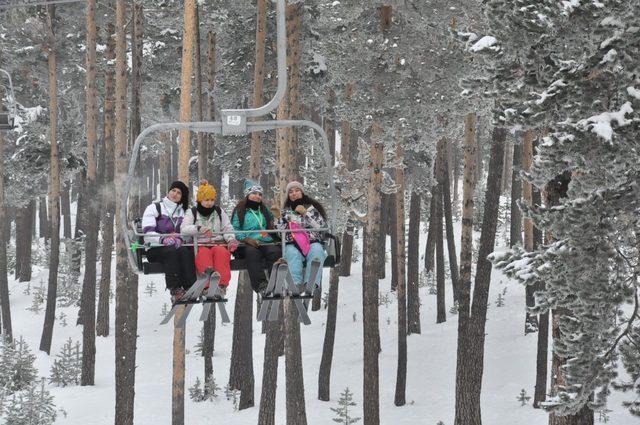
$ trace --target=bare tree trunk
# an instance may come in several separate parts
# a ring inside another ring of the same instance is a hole
[[[7,242],[9,239],[9,235],[5,226],[0,224],[0,305],[2,324],[2,335],[12,341],[12,325],[9,294],[7,270]],[[6,220],[4,189],[4,180],[0,177],[0,223],[4,224]],[[4,176],[4,139],[2,133],[0,133],[0,176]],[[3,88],[0,87],[0,110],[2,107],[2,100],[5,94]],[[29,237],[29,253],[31,247]]]
[[[49,222],[49,217],[48,219],[49,214],[47,210],[47,196],[43,196],[38,199],[39,211],[38,215],[39,221],[39,237],[45,239],[45,245],[50,237]]]
[[[398,356],[396,386],[395,392],[394,403],[397,406],[402,406],[406,404],[406,385],[407,363],[407,306],[405,276],[405,266],[406,262],[405,247],[405,216],[404,193],[405,187],[403,161],[404,156],[403,151],[403,143],[398,138],[396,150],[399,165],[396,169],[396,183],[399,191],[395,194],[396,204],[395,210],[396,214],[396,234],[397,244],[395,261],[397,273],[397,287],[396,287],[398,303]]]
[[[254,80],[253,107],[257,108],[263,105],[264,80],[265,60],[266,28],[266,0],[257,0],[256,23]],[[251,135],[251,153],[250,176],[252,180],[259,181],[260,177],[261,140],[261,132],[253,132]]]
[[[484,362],[484,349],[486,317],[492,264],[486,257],[494,250],[498,208],[484,208],[483,220],[471,311],[469,316],[465,313],[464,321],[460,321],[457,356],[456,387],[456,404],[455,425],[482,425],[480,400]],[[502,171],[506,130],[501,127],[494,127],[493,138],[485,199],[485,206],[498,205],[500,193],[500,180]],[[467,309],[470,301],[464,288],[461,294],[461,304]],[[461,311],[460,319],[464,318]]]
[[[506,142],[504,159],[503,172],[501,180],[501,193],[506,195],[510,192],[511,186],[513,163],[513,154],[514,144],[511,142]]]
[[[437,298],[437,316],[436,323],[441,323],[446,321],[445,289],[445,269],[444,258],[443,235],[443,203],[442,201],[443,183],[445,171],[444,165],[445,159],[445,153],[444,140],[441,139],[437,145],[436,177],[438,182],[432,196],[436,203],[435,212],[435,217],[430,221],[435,228],[435,240],[436,250],[435,254],[436,260],[436,276]]]
[[[286,388],[286,425],[307,425],[305,403],[301,347],[300,324],[297,319],[295,306],[290,298],[284,299],[284,313],[285,333],[286,337],[284,340],[285,362]]]
[[[210,121],[215,121],[215,101],[213,96],[215,85],[215,75],[216,59],[215,55],[216,47],[216,36],[214,32],[209,32],[207,38],[208,42],[207,63],[208,97],[207,119]],[[219,166],[213,169],[212,183],[216,188],[221,189],[222,181],[222,171]],[[209,157],[215,157],[215,140],[214,136],[210,134],[208,143],[208,151]]]
[[[367,243],[367,241],[378,241],[380,229],[381,185],[381,175],[383,148],[380,140],[382,129],[374,122],[369,168],[371,175],[367,191],[368,209],[365,230],[365,240],[363,244],[363,280],[362,284],[363,294],[363,393],[364,425],[376,425],[380,423],[379,406],[379,366],[378,359],[380,348],[379,344],[378,283],[378,273],[374,265],[380,256],[375,243]]]
[[[16,239],[15,274],[17,279],[21,282],[27,282],[31,280],[32,274],[32,239],[34,231],[32,224],[32,220],[36,204],[35,200],[31,200],[15,217],[16,231],[16,235],[20,235]]]
[[[138,283],[137,275],[130,272],[127,257],[127,247],[124,243],[121,218],[117,213],[115,217],[116,237],[116,301],[115,334],[115,380],[116,384],[115,425],[133,425],[134,414],[137,323]],[[123,187],[122,182],[127,171],[128,160],[127,147],[127,106],[126,39],[125,27],[126,17],[126,0],[116,0],[116,63],[115,86],[115,149],[114,153],[115,161],[116,203],[116,211],[120,210],[123,193]]]
[[[61,201],[61,207],[63,218],[63,236],[66,240],[72,237],[71,221],[70,204],[70,181],[65,181],[62,188]]]
[[[195,64],[195,93],[196,121],[204,121],[204,108],[203,103],[202,80],[201,47],[199,7],[196,3],[195,12],[195,56],[194,60]],[[205,133],[198,131],[197,136],[198,166],[198,179],[203,179],[208,178],[208,145]]]
[[[217,188],[219,194],[217,199],[221,199],[221,172],[216,168],[214,176],[210,176],[209,159],[214,156],[214,136],[211,134],[198,134],[199,152],[198,169],[200,178],[206,178],[211,179],[211,183]],[[203,324],[203,348],[202,352],[204,360],[205,383],[209,383],[213,378],[213,355],[215,342],[216,328],[216,308],[210,308],[209,315]],[[215,35],[211,32],[208,33],[207,60],[208,98],[207,117],[208,121],[214,121],[215,117],[215,104],[213,95],[213,91],[215,80]],[[198,25],[197,36],[197,75],[201,75],[200,40],[200,33]],[[198,93],[201,93],[201,83],[196,82]],[[202,120],[202,111],[200,117]],[[201,138],[203,142],[201,147]]]
[[[398,268],[396,259],[398,254],[397,214],[395,210],[397,203],[397,193],[388,195],[389,203],[382,207],[387,209],[388,213],[388,219],[390,239],[391,274],[391,291],[395,291],[398,284]]]
[[[48,58],[49,84],[49,103],[50,125],[49,139],[51,148],[50,165],[49,211],[51,216],[51,245],[49,269],[49,278],[44,325],[40,343],[40,350],[50,354],[55,316],[57,293],[57,282],[59,261],[60,235],[59,227],[60,223],[59,205],[60,195],[60,185],[59,158],[57,140],[57,121],[58,117],[57,90],[57,72],[54,29],[54,22],[55,6],[49,5],[47,9],[46,19],[47,39],[46,51]]]
[[[426,272],[432,271],[434,267],[434,262],[436,243],[436,217],[436,207],[437,203],[434,193],[435,189],[435,185],[431,190],[431,194],[429,212],[429,225],[428,229],[426,247],[425,246],[424,264]],[[437,162],[434,166],[434,171],[438,166]]]
[[[353,245],[353,237],[354,227],[351,221],[349,219],[348,221],[346,229],[343,233],[342,240],[342,251],[340,269],[340,276],[349,276],[351,272]],[[341,159],[347,170],[351,170],[353,166],[352,156],[353,154],[352,150],[354,146],[351,135],[351,124],[347,121],[343,121],[341,127]]]
[[[523,171],[527,173],[530,171],[533,159],[533,145],[535,138],[535,134],[533,130],[526,130],[523,136],[523,148],[522,163]],[[529,252],[533,250],[533,221],[529,218],[524,218],[524,249]],[[533,332],[537,329],[536,317],[529,314],[527,309],[525,313],[524,335]],[[532,184],[524,179],[522,192],[523,200],[527,205],[532,206]],[[535,303],[534,294],[534,288],[529,285],[525,288],[526,294],[526,308],[533,307]]]
[[[450,181],[449,177],[450,173],[449,161],[447,155],[443,164],[444,170],[443,169],[442,200],[444,209],[444,213],[447,242],[448,255],[451,275],[453,293],[455,302],[458,302],[459,296],[459,280],[458,265],[453,228],[452,205],[450,191]]]
[[[419,245],[421,197],[419,193],[412,191],[410,200],[409,217],[407,264],[407,286],[408,334],[421,334],[420,309],[419,282]]]
[[[512,171],[511,196],[510,215],[510,248],[517,244],[522,243],[522,215],[519,207],[517,203],[520,200],[522,192],[522,184],[520,176],[520,173],[522,161],[522,143],[514,144],[513,152]]]
[[[98,228],[98,203],[96,198],[88,201],[87,237],[85,241],[85,272],[83,282],[83,298],[84,306],[82,310],[83,340],[81,385],[94,385],[95,373],[95,335],[96,267]],[[87,148],[87,185],[88,193],[97,193],[97,171],[96,158],[97,136],[97,115],[98,111],[97,98],[96,38],[96,25],[95,18],[96,0],[87,0],[86,19],[87,26],[86,87],[86,126]]]
[[[458,336],[458,352],[469,344],[467,332],[470,319],[471,274],[473,231],[473,215],[475,183],[476,137],[476,116],[473,112],[465,116],[464,131],[464,170],[462,224],[461,243],[461,261]],[[462,412],[463,404],[469,402],[469,397],[466,385],[467,375],[462,374],[469,371],[465,364],[466,360],[458,354],[457,358],[456,379],[456,419],[456,424],[463,425],[466,412]]]
[[[109,336],[109,313],[112,257],[114,233],[115,197],[116,190],[114,182],[114,105],[115,71],[111,64],[115,58],[115,40],[113,36],[115,29],[111,21],[107,27],[107,38],[105,82],[104,97],[104,132],[103,137],[104,151],[104,168],[103,173],[104,179],[102,200],[104,207],[101,219],[102,230],[101,259],[101,268],[96,333],[100,336]]]
[[[193,70],[193,59],[196,31],[196,5],[195,0],[184,0],[184,26],[183,33],[181,79],[180,112],[180,122],[188,122],[192,120],[191,101],[191,78]],[[172,425],[184,425],[184,411],[185,343],[185,328],[175,326],[184,313],[184,307],[180,307],[175,315],[174,330],[173,359]],[[189,185],[190,130],[179,130],[178,179]]]
[[[339,272],[336,268],[332,268],[330,275],[330,283],[328,295],[327,310],[327,317],[321,362],[318,377],[318,399],[324,401],[330,401],[330,383],[335,337],[337,317],[338,294],[339,278]]]
[[[370,263],[377,269],[378,275],[378,279],[381,280],[386,278],[386,262],[387,236],[389,228],[390,206],[389,204],[390,196],[382,193],[380,203],[380,231],[378,234],[378,242],[379,246],[378,255],[379,255],[378,260],[374,263]]]
[[[234,310],[234,322],[229,387],[241,391],[241,397],[239,405],[239,409],[244,409],[254,406],[254,380],[252,346],[253,302],[253,294],[247,272],[241,271],[238,281],[238,287],[236,295],[236,302]]]
[[[278,369],[278,358],[283,349],[283,328],[284,324],[282,320],[283,312],[281,307],[279,314],[280,320],[272,322],[268,321],[266,325],[266,334],[264,354],[264,360],[261,399],[260,401],[258,423],[261,425],[275,425],[275,412]]]

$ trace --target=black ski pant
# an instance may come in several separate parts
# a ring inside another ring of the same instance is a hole
[[[193,251],[191,247],[184,247],[176,248],[172,246],[164,246],[162,247],[157,247],[147,250],[147,257],[150,262],[155,262],[162,263],[164,268],[166,285],[167,289],[181,288],[188,289],[196,280],[195,260]]]
[[[280,245],[261,245],[254,247],[249,245],[238,248],[237,256],[245,259],[247,270],[249,274],[251,285],[255,292],[259,292],[262,288],[266,287],[267,279],[265,275],[265,267],[270,274],[273,263],[282,256],[282,251]]]

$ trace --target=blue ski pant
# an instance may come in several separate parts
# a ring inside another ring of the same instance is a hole
[[[311,271],[311,264],[314,259],[319,259],[322,268],[322,266],[327,255],[322,244],[317,242],[315,242],[310,244],[310,250],[306,257],[306,267],[304,271],[304,280],[303,277],[303,264],[305,257],[299,249],[295,245],[290,243],[285,245],[285,255],[284,257],[288,265],[289,270],[296,284],[301,284],[309,282]],[[316,278],[315,285],[319,284],[322,276],[322,271],[321,269]]]

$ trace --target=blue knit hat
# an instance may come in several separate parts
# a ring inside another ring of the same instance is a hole
[[[263,189],[261,185],[248,179],[244,181],[244,195],[247,196],[252,193],[258,193],[263,194]]]

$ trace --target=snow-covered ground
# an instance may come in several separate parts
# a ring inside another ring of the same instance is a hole
[[[380,324],[382,351],[380,355],[380,404],[382,424],[453,424],[456,352],[457,316],[448,312],[446,323],[435,324],[435,297],[422,287],[421,334],[408,337],[407,406],[394,407],[397,341],[397,306],[394,295],[390,294],[391,304],[380,307]],[[517,398],[522,388],[532,397],[535,380],[535,359],[537,334],[523,335],[524,288],[493,270],[487,328],[482,399],[483,422],[490,425],[513,424],[544,425],[548,420],[547,414],[528,405],[521,406]],[[337,406],[339,395],[347,386],[355,395],[354,415],[362,417],[362,340],[361,263],[355,263],[352,276],[340,280],[338,316],[331,384],[331,402],[317,401],[317,379],[325,330],[326,310],[311,313],[312,325],[302,327],[302,344],[307,417],[309,425],[331,424],[335,415],[329,408]],[[140,277],[140,292],[135,411],[135,424],[171,424],[172,327],[160,325],[162,305],[170,300],[161,275]],[[66,410],[66,417],[60,414],[57,423],[69,425],[114,424],[114,307],[111,311],[111,337],[97,338],[96,383],[95,387],[48,387],[58,407]],[[216,423],[233,424],[256,424],[261,389],[264,343],[259,324],[254,322],[253,343],[256,407],[236,412],[232,402],[226,399],[222,389],[216,401],[196,403],[189,399],[188,390],[203,373],[203,359],[194,353],[201,327],[198,321],[200,307],[195,307],[187,323],[186,394],[185,423],[191,425]],[[51,357],[37,351],[44,313],[35,314],[28,310],[32,297],[23,294],[24,283],[10,281],[14,336],[23,335],[32,351],[37,353],[37,365],[41,376],[47,377],[55,356],[69,337],[81,342],[81,328],[73,326],[78,308],[57,309],[66,313],[68,326],[55,325]],[[213,363],[216,383],[223,389],[228,380],[231,348],[232,325],[217,326]],[[614,392],[610,399],[609,425],[625,425],[640,422],[621,407],[622,396]],[[284,358],[280,361],[276,424],[285,424],[284,384]],[[34,275],[32,287],[46,280],[47,270],[38,270]],[[233,317],[235,275],[229,293],[228,313]],[[380,281],[380,292],[389,294],[390,274],[388,269],[387,279]],[[153,281],[158,292],[151,296],[144,293],[144,287]],[[504,307],[495,306],[499,293],[504,293]],[[451,289],[447,286],[447,310],[451,305]],[[328,269],[322,282],[328,282]]]

